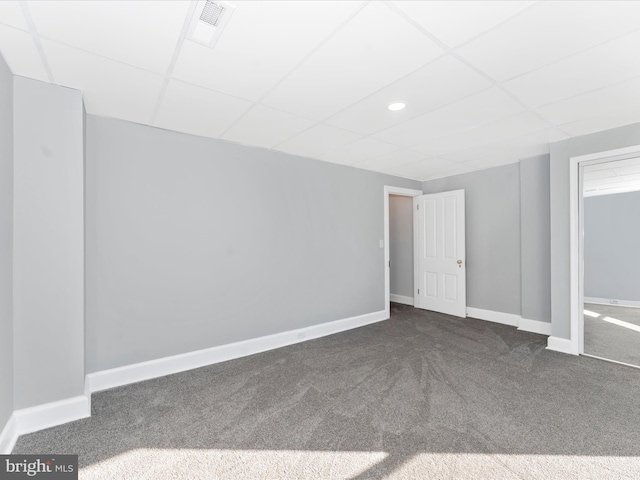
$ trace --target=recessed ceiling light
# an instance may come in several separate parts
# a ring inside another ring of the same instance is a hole
[[[402,102],[396,102],[388,105],[388,110],[393,111],[398,111],[403,110],[406,106],[406,104]]]

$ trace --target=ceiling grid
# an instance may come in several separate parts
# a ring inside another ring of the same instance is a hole
[[[186,35],[193,16],[204,2],[164,1],[51,1],[0,1],[0,51],[14,73],[83,91],[86,112],[411,178],[424,180],[516,162],[521,158],[548,153],[550,142],[640,121],[640,95],[636,94],[640,73],[640,2],[610,1],[277,1],[227,0],[236,10],[212,49],[188,39]],[[386,107],[393,102],[405,102],[406,109],[392,113]],[[620,183],[621,173],[612,173],[613,183]]]

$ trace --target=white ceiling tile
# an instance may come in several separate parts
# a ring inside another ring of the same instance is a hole
[[[266,148],[270,148],[290,138],[313,125],[311,121],[295,116],[291,114],[260,105],[256,105],[244,115],[244,116],[227,131],[222,136],[223,139]]]
[[[598,171],[608,171],[610,174],[615,175],[613,171],[614,168],[628,167],[640,168],[640,157],[634,157],[634,158],[612,161],[614,162],[606,162],[589,165],[585,167],[585,173],[594,173]],[[602,178],[601,176],[596,178]]]
[[[364,134],[371,134],[407,120],[490,87],[491,83],[487,79],[452,56],[446,55],[426,66],[375,93],[327,120],[329,124]],[[386,108],[389,104],[398,101],[406,103],[406,107],[403,111],[391,112]]]
[[[369,4],[304,62],[287,78],[264,98],[265,104],[305,117],[320,120],[332,115],[425,64],[443,53],[442,49],[382,3],[376,2]]]
[[[448,1],[428,1],[424,2],[408,1],[397,1],[393,2],[419,24],[449,46],[456,46],[468,40],[514,15],[536,2],[528,1]]]
[[[57,41],[161,74],[166,73],[172,57],[191,2],[175,1],[96,1],[49,1],[29,2],[29,8],[37,30],[39,34]]]
[[[640,181],[640,169],[639,167],[637,170],[639,173],[627,174],[621,175],[621,179],[622,178],[626,181],[632,181],[637,182],[635,181]]]
[[[4,58],[13,74],[27,77],[49,82],[49,79],[36,46],[30,33],[10,27],[0,25],[0,52]]]
[[[614,165],[612,169],[615,174],[625,180],[629,180],[636,176],[640,173],[640,165],[638,165],[638,159],[634,159],[637,161],[634,165],[624,166],[618,165]]]
[[[432,169],[416,175],[415,180],[426,181],[448,177],[457,175],[468,172],[473,170],[472,168],[465,164],[453,163],[450,167],[445,167]]]
[[[584,170],[584,189],[585,197],[592,196],[636,191],[640,190],[640,157],[636,157],[627,159],[591,165],[586,166]]]
[[[593,178],[589,179],[585,179],[585,183],[584,185],[585,189],[589,189],[593,187],[605,186],[623,183],[624,179],[622,177],[612,176],[614,177],[594,179]]]
[[[630,182],[630,183],[620,187],[615,187],[603,189],[598,188],[594,191],[589,192],[585,191],[585,197],[588,197],[613,194],[626,193],[640,191],[640,182]]]
[[[507,82],[503,85],[521,100],[532,106],[538,106],[554,102],[609,85],[640,75],[640,62],[634,60],[640,57],[640,30],[588,50]]]
[[[638,19],[640,15],[640,2],[590,1],[544,1],[537,4],[526,11],[479,37],[457,50],[459,54],[495,79],[502,81],[535,69],[638,28]]]
[[[587,181],[599,179],[604,179],[616,176],[614,172],[608,169],[605,169],[593,171],[588,171],[587,168],[589,167],[585,167],[584,172],[584,180]]]
[[[407,147],[423,143],[427,141],[466,130],[523,111],[523,107],[509,96],[495,87],[438,109],[383,131],[374,136],[384,141]]]
[[[212,49],[188,40],[184,43],[173,73],[175,78],[237,96],[253,100],[257,100],[270,90],[314,48],[360,6],[362,2],[326,1],[309,2],[273,1],[243,1],[234,3],[236,9],[219,40]]]
[[[358,134],[327,125],[319,124],[274,147],[277,150],[296,155],[315,158],[332,150],[353,142],[361,138]]]
[[[640,97],[638,93],[639,77],[621,82],[599,89],[540,107],[537,110],[541,115],[556,126],[607,114],[621,109],[630,108],[640,109]]]
[[[382,169],[385,173],[387,173],[395,175],[404,176],[411,178],[424,176],[433,171],[451,168],[455,163],[439,158],[425,158],[417,161],[394,167]]]
[[[457,173],[465,173],[498,167],[515,163],[518,163],[520,159],[543,154],[544,152],[529,150],[522,150],[515,155],[496,155],[489,158],[478,159],[463,163],[457,164],[465,167],[463,168],[465,169]]]
[[[442,158],[456,162],[473,162],[477,164],[492,165],[510,163],[532,156],[549,153],[549,143],[569,138],[568,136],[554,129],[550,128],[545,130],[541,130],[524,136],[464,150],[441,156]]]
[[[318,157],[320,160],[349,165],[373,158],[377,156],[395,151],[399,149],[399,147],[381,141],[370,137],[366,137],[357,141],[329,152]]]
[[[585,135],[634,123],[640,122],[640,111],[636,106],[628,109],[622,109],[602,115],[565,124],[561,126],[563,130],[574,136]]]
[[[10,1],[4,0],[0,2],[0,24],[2,24],[28,31],[29,29],[28,25],[22,11],[19,1]]]
[[[154,122],[154,126],[212,138],[217,138],[232,124],[242,116],[251,106],[251,102],[197,86],[191,85],[171,79],[164,94]]]
[[[371,169],[371,170],[384,171],[421,160],[425,160],[428,156],[421,153],[405,149],[400,149],[392,152],[377,156],[373,158],[359,162],[355,164],[358,168]]]
[[[459,133],[443,137],[417,145],[412,149],[434,156],[471,148],[521,136],[548,128],[548,124],[531,112],[525,112],[505,118]]]
[[[161,76],[74,48],[43,39],[42,45],[57,84],[82,91],[87,111],[93,114],[115,117],[146,124],[150,121],[163,80]]]

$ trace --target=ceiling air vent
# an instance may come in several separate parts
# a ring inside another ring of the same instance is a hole
[[[188,31],[187,38],[211,48],[216,43],[229,20],[235,8],[226,2],[206,0],[197,2],[196,8]]]
[[[226,10],[225,6],[221,4],[210,1],[206,1],[204,7],[200,16],[200,20],[216,28],[223,17]]]

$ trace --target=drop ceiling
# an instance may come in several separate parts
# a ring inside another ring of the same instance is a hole
[[[229,1],[236,9],[213,49],[184,38],[198,2],[178,1],[0,1],[0,50],[14,74],[81,90],[90,113],[420,180],[425,180],[514,162],[519,159],[548,152],[551,142],[640,121],[640,2],[592,1],[469,1]],[[387,105],[400,100],[408,105],[403,111],[389,112]]]
[[[640,191],[640,157],[626,159],[610,162],[589,165],[584,168],[584,172],[583,189],[585,197],[597,196],[621,193]]]

